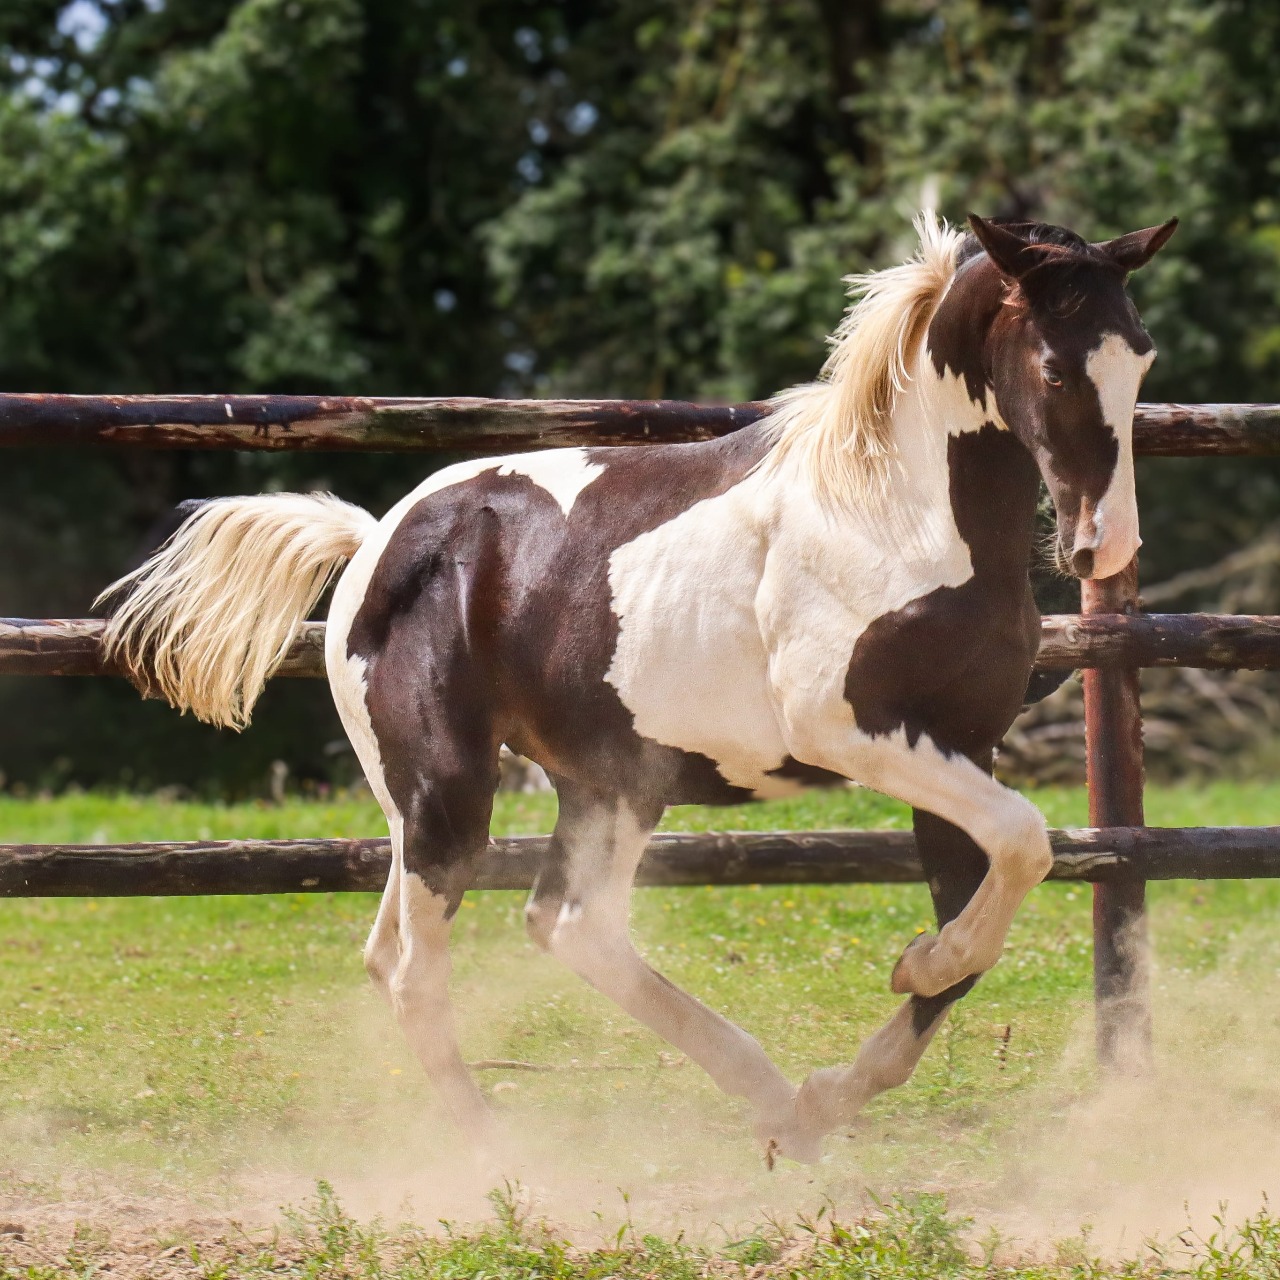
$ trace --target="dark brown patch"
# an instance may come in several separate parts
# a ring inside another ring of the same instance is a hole
[[[1006,295],[1006,283],[990,261],[984,256],[963,261],[948,292],[931,323],[927,335],[927,348],[935,371],[940,378],[949,373],[962,379],[970,399],[976,404],[986,404],[990,380],[989,347],[980,337],[989,331]]]
[[[470,869],[487,845],[493,795],[498,781],[494,720],[492,646],[485,643],[499,595],[501,567],[495,536],[499,518],[491,502],[464,513],[422,503],[415,511],[416,519],[374,575],[348,639],[348,653],[368,660],[366,703],[378,743],[387,787],[403,819],[405,868],[418,874],[432,891],[449,898],[448,913],[453,915],[470,880]]]
[[[848,780],[842,775],[826,769],[799,761],[795,757],[788,755],[778,767],[766,771],[767,776],[790,780],[812,787],[828,787],[846,784]]]
[[[1020,709],[1039,642],[1039,618],[1028,580],[1039,478],[1033,461],[1015,438],[989,424],[980,431],[952,437],[948,444],[951,505],[959,533],[970,548],[974,576],[959,587],[941,587],[874,621],[856,642],[846,679],[846,694],[860,730],[877,736],[904,730],[911,745],[927,734],[944,752],[974,754],[995,747]]]

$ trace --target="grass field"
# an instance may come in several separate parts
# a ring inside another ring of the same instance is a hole
[[[622,1231],[631,1249],[594,1273],[684,1275],[736,1262],[719,1248],[728,1239],[761,1239],[759,1264],[779,1265],[795,1244],[780,1226],[830,1203],[850,1222],[877,1195],[947,1193],[958,1210],[1038,1240],[1088,1221],[1143,1232],[1177,1227],[1183,1199],[1211,1208],[1223,1196],[1248,1213],[1274,1183],[1280,1138],[1280,1020],[1274,1010],[1280,887],[1267,882],[1154,885],[1151,890],[1160,1078],[1134,1096],[1095,1089],[1090,1062],[1090,956],[1088,888],[1047,884],[1033,894],[1014,929],[1004,961],[959,1008],[910,1085],[875,1102],[853,1137],[833,1136],[821,1167],[764,1173],[733,1101],[524,940],[518,894],[471,894],[455,928],[455,988],[466,1055],[530,1065],[480,1073],[521,1154],[515,1164],[538,1209],[575,1230]],[[371,895],[295,895],[270,898],[46,900],[0,902],[0,1170],[3,1204],[64,1204],[104,1194],[172,1196],[217,1212],[302,1198],[323,1177],[356,1212],[492,1220],[483,1173],[471,1170],[383,1009],[367,990],[359,953],[376,901]],[[845,1061],[896,1005],[886,981],[902,945],[930,922],[925,889],[917,886],[649,890],[636,894],[635,931],[654,964],[755,1033],[793,1079],[818,1066]],[[47,800],[0,798],[0,840],[47,842],[381,834],[381,819],[369,801],[225,807],[84,794]],[[905,809],[852,790],[739,809],[673,811],[668,828],[905,826]],[[1203,788],[1149,789],[1148,820],[1154,825],[1269,823],[1280,819],[1280,786],[1222,783]],[[910,1200],[869,1230],[867,1249],[892,1249],[893,1232],[955,1233],[935,1201]],[[494,822],[499,834],[545,831],[554,815],[550,797],[505,796]],[[1084,822],[1083,793],[1048,788],[1034,794],[1054,826]],[[687,1233],[684,1259],[642,1262],[644,1224]],[[859,1269],[839,1240],[821,1232],[806,1247],[836,1250],[812,1274],[917,1274]],[[491,1274],[586,1274],[552,1267],[556,1239],[526,1225],[520,1248],[551,1250],[537,1267]],[[467,1241],[516,1239],[501,1224]],[[424,1274],[472,1274],[439,1259]],[[347,1221],[329,1199],[316,1212]],[[711,1223],[723,1229],[719,1245],[704,1239]]]

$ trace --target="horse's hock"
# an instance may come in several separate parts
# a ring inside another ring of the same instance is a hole
[[[1145,1056],[1150,1030],[1144,950],[1133,942],[1144,930],[1144,887],[1147,879],[1280,877],[1280,827],[1155,829],[1144,826],[1139,667],[1280,670],[1280,617],[1143,613],[1137,594],[1136,564],[1114,578],[1084,584],[1082,612],[1044,618],[1038,669],[1085,670],[1085,717],[1091,828],[1051,833],[1055,862],[1049,878],[1092,881],[1094,888],[1095,968],[1099,1056],[1111,1065]],[[764,415],[763,404],[717,407],[662,401],[572,401],[242,396],[82,396],[0,394],[0,447],[102,445],[124,448],[503,453],[560,446],[629,445],[706,439],[730,433]],[[0,895],[13,896],[232,894],[382,889],[390,860],[386,840],[301,840],[132,844],[119,846],[0,845]],[[845,831],[664,835],[653,838],[636,883],[658,885],[910,882],[923,878],[910,833]],[[1145,456],[1280,456],[1280,405],[1144,405],[1135,412],[1134,451]],[[0,619],[0,675],[115,675],[102,658],[100,620]],[[476,883],[483,888],[528,888],[545,836],[493,840]],[[277,675],[323,677],[323,623],[306,623]]]

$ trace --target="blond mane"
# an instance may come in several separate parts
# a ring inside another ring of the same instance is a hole
[[[761,468],[774,472],[793,461],[805,469],[819,501],[830,508],[855,504],[882,490],[892,452],[891,417],[896,401],[911,380],[907,364],[954,275],[963,234],[939,219],[933,210],[923,210],[913,221],[921,242],[916,255],[906,263],[880,271],[845,277],[853,302],[830,339],[831,351],[816,382],[799,386],[775,396],[765,427],[774,443]]]

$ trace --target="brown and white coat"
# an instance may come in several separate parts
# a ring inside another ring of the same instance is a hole
[[[137,575],[112,624],[113,645],[140,681],[214,721],[243,722],[270,665],[338,562],[351,555],[331,602],[325,657],[337,708],[391,828],[395,862],[366,951],[367,967],[456,1116],[483,1138],[489,1113],[457,1050],[448,997],[448,929],[487,838],[501,743],[543,764],[559,792],[559,820],[526,913],[533,939],[704,1067],[724,1090],[747,1097],[766,1150],[813,1159],[823,1133],[849,1120],[871,1095],[907,1079],[951,1002],[999,958],[1014,911],[1052,863],[1043,818],[1031,803],[991,778],[992,752],[1022,704],[1039,637],[1028,577],[1041,479],[1057,507],[1062,557],[1079,576],[1107,576],[1124,568],[1139,545],[1130,435],[1134,401],[1154,350],[1124,290],[1124,278],[1168,240],[1173,223],[1093,247],[1061,227],[974,219],[967,238],[924,217],[915,261],[858,282],[864,294],[836,335],[823,380],[780,396],[773,417],[719,441],[638,449],[570,449],[459,464],[432,475],[380,521],[328,498],[228,499],[208,505]],[[668,804],[736,802],[834,778],[857,781],[910,803],[941,930],[908,946],[891,981],[909,999],[848,1067],[816,1071],[797,1091],[750,1036],[655,973],[628,936],[629,889],[647,840]]]

